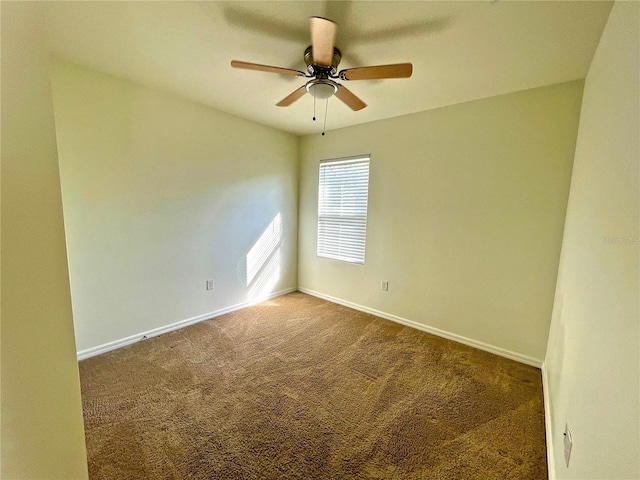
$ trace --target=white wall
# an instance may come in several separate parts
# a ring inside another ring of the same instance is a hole
[[[298,140],[295,136],[91,70],[60,62],[54,69],[53,82],[56,125],[76,336],[80,351],[262,297],[270,293],[297,286],[297,168]],[[214,291],[205,291],[205,280],[214,278]]]
[[[639,238],[640,78],[640,4],[636,2],[617,2],[613,8],[586,79],[553,315],[545,364],[550,402],[550,429],[547,433],[552,449],[550,466],[558,479],[640,479],[640,317],[638,295]],[[565,467],[563,453],[563,433],[566,421],[571,429],[574,445],[569,468]]]
[[[540,364],[545,354],[581,99],[581,80],[462,104],[328,132],[326,138],[316,134],[302,138],[301,149],[299,241],[299,286],[515,353],[518,358]],[[366,265],[358,266],[316,257],[318,160],[371,153]],[[389,292],[380,291],[380,280],[389,280]]]
[[[38,4],[26,2],[2,2],[1,127],[2,132],[1,213],[1,314],[2,318],[1,375],[1,409],[2,469],[0,475],[3,479],[86,479],[87,471],[78,371],[75,349],[61,197],[48,60],[42,39]]]

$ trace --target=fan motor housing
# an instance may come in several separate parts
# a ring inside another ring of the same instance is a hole
[[[332,63],[330,67],[321,66],[314,63],[313,58],[312,50],[312,46],[308,46],[304,53],[304,60],[307,66],[307,69],[310,74],[316,76],[314,75],[323,74],[333,76],[336,74],[338,66],[341,60],[341,54],[340,50],[334,47],[332,59]]]

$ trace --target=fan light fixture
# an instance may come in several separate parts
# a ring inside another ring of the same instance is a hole
[[[322,100],[327,99],[332,96],[337,92],[338,88],[337,84],[327,79],[317,79],[309,81],[306,85],[306,89],[314,98],[318,100]]]

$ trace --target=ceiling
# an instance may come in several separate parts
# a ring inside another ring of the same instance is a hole
[[[585,77],[611,7],[612,2],[516,1],[438,2],[329,1],[249,2],[126,2],[47,2],[47,31],[56,56],[178,95],[257,122],[297,134],[321,132],[321,122],[312,122],[313,98],[308,94],[289,107],[275,107],[277,102],[307,81],[303,78],[230,68],[232,59],[304,70],[303,52],[310,43],[308,16],[323,16],[339,23],[336,45],[344,54],[339,69],[404,62],[414,63],[413,77],[406,79],[345,82],[346,86],[369,106],[355,113],[334,97],[328,103],[327,130]],[[324,102],[319,102],[319,120],[324,118]]]

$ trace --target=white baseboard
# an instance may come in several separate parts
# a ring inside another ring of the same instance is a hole
[[[462,336],[433,327],[418,323],[408,319],[357,304],[312,290],[298,286],[298,291],[314,296],[386,319],[438,336],[504,357],[529,365],[539,368],[542,366],[542,361],[538,359],[511,351]]]
[[[545,422],[546,444],[548,473],[549,480],[555,480],[556,477],[555,472],[554,453],[553,446],[553,431],[551,421],[551,410],[549,386],[548,379],[548,375],[545,362],[541,366],[542,379]]]
[[[250,306],[273,298],[297,291],[297,288],[289,288],[264,296],[214,311],[183,320],[134,335],[76,352],[78,360],[82,360],[135,343],[153,337],[166,333],[206,320]]]
[[[283,295],[299,290],[304,293],[314,296],[386,319],[473,347],[539,368],[543,365],[540,360],[465,337],[394,315],[357,304],[335,297],[302,287],[283,290],[258,298],[194,317],[183,320],[164,326],[83,350],[77,352],[78,360],[82,360],[150,338],[228,313]],[[546,379],[543,372],[543,386]],[[547,407],[546,396],[545,398],[545,410]]]

